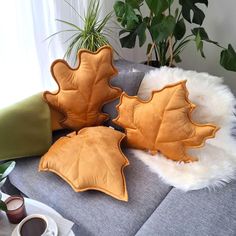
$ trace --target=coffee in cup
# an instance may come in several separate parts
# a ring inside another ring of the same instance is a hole
[[[48,221],[46,217],[42,215],[37,214],[33,214],[28,216],[23,220],[19,223],[17,231],[19,236],[35,236],[50,235],[50,233],[48,229]]]

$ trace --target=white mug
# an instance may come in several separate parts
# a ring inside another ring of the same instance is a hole
[[[54,236],[54,233],[51,231],[50,231],[48,223],[48,219],[43,215],[39,214],[32,214],[26,217],[18,224],[17,229],[17,236],[22,236],[21,233],[21,229],[24,223],[29,220],[33,218],[40,218],[44,220],[46,224],[46,226],[45,230],[41,236]]]

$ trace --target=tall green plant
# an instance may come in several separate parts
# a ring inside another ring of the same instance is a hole
[[[108,37],[111,30],[105,27],[112,16],[112,11],[103,17],[100,21],[99,16],[101,11],[100,2],[99,0],[90,0],[87,10],[83,18],[78,12],[69,2],[65,0],[65,1],[82,21],[83,23],[83,28],[70,22],[64,20],[56,19],[56,21],[60,22],[70,27],[69,29],[59,31],[53,34],[46,39],[48,39],[54,36],[63,33],[70,32],[73,34],[64,42],[70,42],[65,53],[64,58],[69,60],[73,53],[74,61],[76,60],[76,55],[79,49],[83,48],[92,51],[96,51],[102,46],[109,44]]]
[[[15,166],[15,162],[13,161],[9,161],[11,162],[5,162],[7,163],[0,164],[0,188],[2,187],[5,182],[7,177],[14,168]],[[1,200],[2,196],[1,191],[0,194],[0,210],[6,211],[7,209],[7,208],[4,202]]]
[[[146,41],[148,33],[151,37],[151,41],[148,45],[147,50],[147,56],[148,62],[152,57],[153,53],[154,53],[156,60],[160,66],[166,65],[170,66],[174,63],[181,62],[181,53],[191,41],[195,41],[196,48],[200,52],[201,56],[205,58],[203,47],[205,42],[213,44],[223,49],[220,58],[220,63],[225,69],[229,70],[236,71],[236,53],[232,46],[229,43],[228,48],[221,47],[216,41],[209,39],[208,35],[204,28],[201,26],[205,18],[204,12],[199,7],[199,5],[203,5],[208,6],[208,0],[178,0],[179,6],[174,8],[174,0],[120,0],[115,2],[114,7],[117,20],[121,25],[122,28],[119,33],[121,45],[126,48],[133,48],[135,45],[137,37],[141,48]],[[189,23],[192,28],[189,34],[186,33],[186,23]],[[148,11],[148,15],[145,15],[142,10],[142,5],[146,5]]]

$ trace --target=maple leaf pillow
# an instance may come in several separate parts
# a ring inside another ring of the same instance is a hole
[[[111,80],[111,85],[117,87],[121,88],[124,92],[130,96],[133,96],[137,94],[139,88],[145,74],[144,72],[133,70],[135,71],[123,71],[119,72],[119,74]],[[121,98],[117,98],[117,99],[104,105],[102,111],[110,115],[110,117],[104,124],[107,126],[111,126],[118,130],[122,131],[121,127],[113,123],[112,121],[117,115],[116,105],[118,105]]]
[[[55,173],[65,180],[76,192],[80,192],[88,190],[99,190],[117,199],[124,201],[128,201],[128,193],[127,193],[125,177],[123,171],[125,166],[129,165],[129,162],[121,150],[120,145],[121,142],[126,135],[109,127],[98,126],[96,127],[83,128],[77,133],[73,132],[64,137],[61,138],[54,143],[46,154],[42,158],[39,165],[39,171],[50,171]]]
[[[202,146],[206,138],[213,138],[218,128],[214,125],[210,124],[196,124],[191,118],[191,113],[195,107],[188,99],[188,92],[185,85],[186,81],[182,81],[175,84],[169,85],[158,91],[154,91],[149,101],[143,101],[136,97],[127,96],[126,94],[122,94],[120,103],[117,108],[119,112],[118,117],[113,121],[117,124],[122,126],[126,130],[127,138],[127,143],[129,147],[140,149],[147,150],[154,154],[159,151],[168,158],[177,161],[191,162],[198,159],[187,154],[186,149],[189,148],[197,148]]]
[[[111,46],[105,46],[100,48],[97,52],[91,52],[85,49],[79,50],[78,55],[79,64],[78,67],[74,69],[69,66],[65,60],[56,60],[51,67],[51,72],[59,87],[58,92],[54,94],[48,91],[44,92],[44,98],[49,105],[49,106],[63,114],[63,118],[59,122],[62,127],[74,130],[78,130],[84,127],[100,125],[110,116],[101,112],[102,106],[108,102],[113,100],[120,96],[121,92],[121,89],[113,87],[109,84],[110,79],[117,74],[117,71],[113,64],[113,54]]]

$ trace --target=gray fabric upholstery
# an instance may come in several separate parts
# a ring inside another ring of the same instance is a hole
[[[124,171],[126,177],[129,200],[127,203],[116,200],[111,197],[97,191],[89,191],[81,193],[74,192],[70,186],[55,174],[48,172],[37,172],[39,160],[39,158],[29,158],[17,161],[15,168],[9,177],[11,183],[29,197],[40,201],[47,204],[55,209],[65,217],[75,222],[78,226],[76,230],[77,235],[98,235],[107,236],[105,235],[123,236],[134,235],[158,206],[172,188],[165,184],[154,174],[150,172],[146,166],[126,150],[125,152],[130,162],[130,166],[126,167]]]
[[[111,80],[111,85],[117,87],[121,88],[124,92],[130,96],[133,96],[137,94],[139,87],[144,76],[144,72],[143,72],[121,71],[116,77]],[[118,130],[122,130],[119,126],[113,123],[112,120],[113,119],[117,116],[116,105],[118,105],[120,100],[121,99],[117,99],[113,101],[104,105],[102,109],[104,113],[106,113],[110,115],[110,119],[104,123],[107,126],[111,126]]]
[[[166,197],[138,232],[138,236],[154,235],[163,236],[218,236],[236,236],[236,181],[234,181],[221,188],[213,190],[204,189],[185,193],[177,189],[172,189]]]

